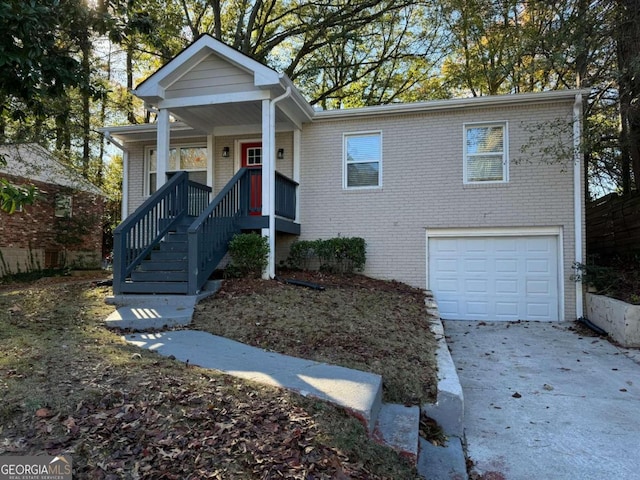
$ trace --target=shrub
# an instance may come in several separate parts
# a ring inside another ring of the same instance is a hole
[[[227,276],[259,278],[266,267],[268,263],[269,246],[267,238],[255,233],[245,233],[243,234],[236,234],[232,239],[229,245],[229,253],[231,257],[231,262],[226,271]]]
[[[322,240],[318,240],[314,241],[296,241],[291,245],[289,255],[286,262],[289,267],[299,270],[310,270],[314,262],[317,262],[317,254],[316,256],[317,245]]]
[[[575,262],[573,266],[575,273],[571,276],[572,280],[581,282],[595,289],[596,293],[606,295],[611,295],[615,289],[616,285],[619,281],[619,276],[615,269],[609,266],[603,266],[592,263],[586,263],[586,264]]]
[[[366,260],[366,242],[361,237],[337,237],[333,239],[309,241],[296,241],[291,247],[287,262],[290,267],[297,269],[310,269],[314,262],[321,271],[326,271],[334,273],[350,273],[363,270]]]

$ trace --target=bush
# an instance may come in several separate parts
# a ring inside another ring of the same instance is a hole
[[[614,267],[597,265],[593,263],[586,263],[586,264],[575,262],[573,268],[575,272],[571,277],[574,281],[580,281],[584,284],[594,289],[598,294],[607,295],[612,295],[615,290],[616,286],[619,281],[619,276]]]
[[[295,241],[291,247],[287,263],[291,268],[309,270],[315,263],[321,271],[327,271],[333,273],[350,273],[363,270],[366,262],[366,242],[360,237],[337,237],[333,239],[309,241]]]
[[[247,233],[243,234],[236,234],[232,239],[229,245],[229,253],[231,257],[231,262],[226,271],[226,276],[239,277],[248,277],[259,278],[266,267],[268,263],[269,246],[267,237],[263,237],[256,233]]]

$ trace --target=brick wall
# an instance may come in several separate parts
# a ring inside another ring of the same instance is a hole
[[[566,318],[572,318],[575,312],[575,286],[570,277],[574,255],[573,162],[549,163],[521,153],[521,146],[529,141],[532,134],[528,128],[556,118],[571,121],[572,101],[534,105],[462,110],[346,120],[317,121],[303,129],[301,160],[301,211],[302,239],[330,238],[336,236],[361,236],[367,241],[367,261],[365,273],[378,278],[393,279],[424,288],[426,284],[426,230],[433,228],[562,226]],[[463,123],[507,120],[510,159],[508,184],[463,185]],[[344,132],[382,131],[382,188],[362,190],[346,190],[342,188],[343,157],[342,145]]]
[[[57,265],[48,265],[65,261],[66,265],[82,267],[99,267],[102,255],[102,218],[104,207],[104,200],[100,196],[63,187],[31,181],[39,190],[41,194],[34,205],[24,207],[22,211],[10,215],[0,210],[0,249],[4,263],[0,262],[0,275],[11,272],[24,271],[34,268],[43,268]],[[70,195],[72,199],[72,216],[69,220],[55,217],[55,199],[58,194]],[[24,183],[23,179],[7,176],[8,180],[16,184]],[[80,228],[88,232],[78,235]]]

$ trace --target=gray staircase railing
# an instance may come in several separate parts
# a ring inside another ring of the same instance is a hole
[[[242,168],[234,176],[209,205],[190,226],[188,230],[188,293],[192,295],[196,294],[204,284],[227,252],[228,245],[233,236],[241,231],[238,220],[249,215],[250,169]]]
[[[198,215],[208,203],[208,198],[211,191],[209,187],[189,181],[187,172],[179,172],[174,175],[133,213],[114,230],[114,244],[113,289],[115,294],[122,293],[124,285],[131,273],[150,253],[160,242],[167,233],[178,224],[180,220],[188,215]]]
[[[115,295],[125,292],[138,292],[145,288],[153,288],[153,285],[136,285],[133,278],[142,267],[138,268],[168,234],[184,224],[188,217],[197,217],[187,229],[187,294],[192,295],[198,293],[227,252],[228,245],[233,236],[241,231],[242,219],[260,215],[262,209],[256,199],[261,191],[261,185],[257,183],[261,177],[261,170],[241,168],[216,197],[209,203],[211,188],[188,180],[187,172],[176,173],[131,215],[114,230],[114,275],[113,286]],[[295,221],[297,183],[276,172],[276,215]],[[144,273],[144,277],[153,277],[152,273]]]
[[[275,174],[275,215],[283,217],[294,221],[296,217],[296,191],[299,184],[276,171]]]

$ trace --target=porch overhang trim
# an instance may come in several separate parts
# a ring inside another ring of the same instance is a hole
[[[205,95],[161,100],[157,105],[158,108],[164,108],[168,109],[190,107],[213,105],[231,103],[237,103],[266,100],[270,98],[270,91],[258,90],[256,91],[242,92],[212,95]]]
[[[154,139],[157,132],[157,124],[148,124],[102,127],[97,130],[106,136],[108,134],[110,138],[114,138],[122,143],[136,141],[142,141],[150,139]],[[206,134],[193,128],[193,127],[182,122],[171,122],[170,126],[172,135],[179,138],[200,137]],[[150,138],[135,138],[146,135]]]

